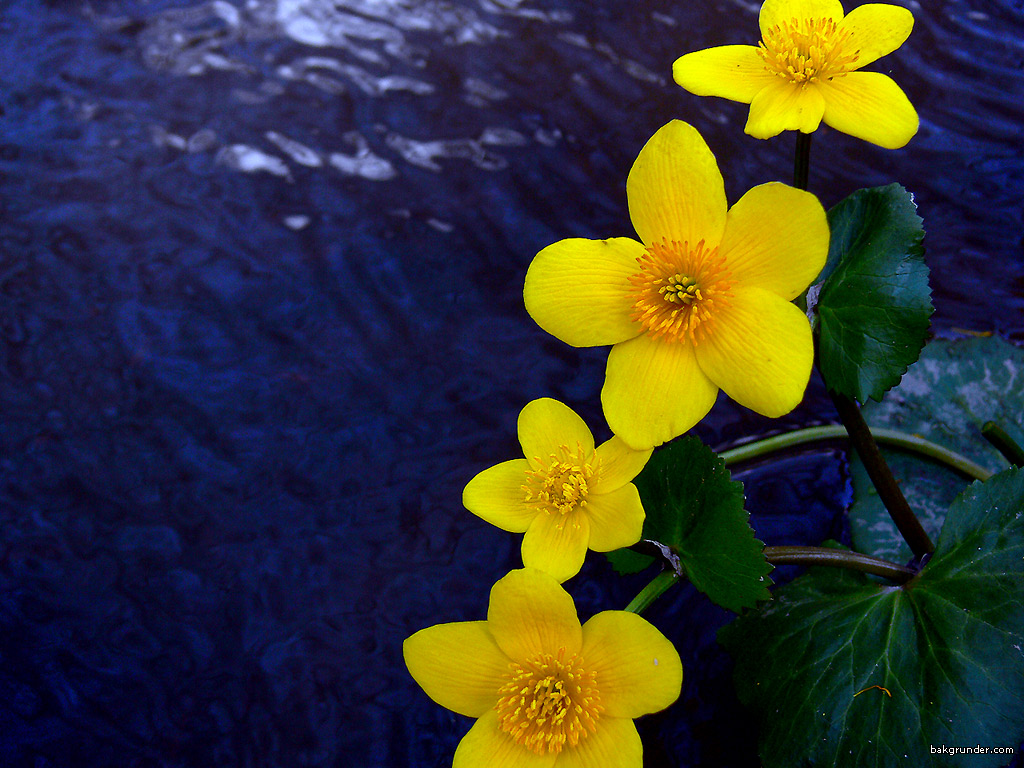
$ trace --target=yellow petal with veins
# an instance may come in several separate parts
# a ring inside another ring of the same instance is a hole
[[[842,132],[889,149],[897,149],[905,146],[918,131],[919,119],[915,109],[900,87],[888,75],[872,72],[852,72],[843,77],[821,85],[821,91],[825,100],[824,122]]]
[[[514,740],[506,733],[500,730],[498,712],[490,711],[480,717],[459,744],[453,760],[453,768],[480,768],[485,765],[489,768],[552,768],[563,754],[550,752],[540,755],[528,749]]]
[[[575,455],[578,445],[587,456],[592,455],[594,450],[594,441],[592,433],[585,423],[572,409],[560,402],[551,398],[540,398],[527,404],[520,413],[518,420],[518,429],[519,439],[526,458],[534,470],[545,467],[552,455],[559,455],[563,445]]]
[[[536,516],[524,536],[522,547],[522,555],[524,566],[537,569],[550,574],[559,582],[563,582],[577,574],[583,565],[590,537],[590,523],[585,513],[579,511],[565,515],[544,512]]]
[[[813,359],[813,343],[809,322],[801,310],[772,292],[759,288],[737,286],[732,304],[716,313],[715,331],[696,349],[697,360],[707,376],[735,401],[765,416],[778,417],[788,413],[801,402],[810,376]]]
[[[645,514],[639,494],[635,485],[631,483],[609,493],[591,495],[585,508],[590,529],[589,546],[594,551],[605,552],[635,544],[641,537]]]
[[[596,448],[599,471],[591,485],[591,492],[595,494],[609,493],[622,487],[633,480],[641,471],[651,456],[653,449],[637,450],[633,449],[618,436],[614,436]]]
[[[693,345],[685,341],[667,342],[645,335],[613,347],[608,358],[606,377],[601,396],[606,419],[611,429],[633,448],[640,450],[659,445],[687,431],[709,412],[716,399],[718,388],[708,377],[697,362]]]
[[[583,625],[583,649],[581,653],[600,682],[602,704],[608,717],[634,718],[664,709],[679,696],[683,674],[680,657],[670,641],[642,617],[624,611],[605,611],[592,617]]]
[[[524,301],[528,313],[541,328],[571,346],[580,347],[609,345],[635,337],[641,330],[630,318],[629,278],[636,270],[636,260],[644,251],[643,245],[629,238],[613,238],[606,240],[571,238],[554,243],[538,253],[528,269],[524,287]]]
[[[569,655],[578,653],[582,640],[581,627],[572,598],[559,585],[555,578],[545,572],[527,568],[510,572],[492,587],[487,617],[489,629],[499,647],[513,661],[529,660],[545,653],[552,653],[563,647]]]
[[[736,284],[760,287],[778,294],[787,301],[792,300],[808,287],[824,266],[828,254],[830,231],[824,209],[815,196],[802,190],[775,182],[753,187],[730,209],[720,253]]]
[[[784,25],[795,19],[802,19],[814,20],[830,18],[838,22],[845,16],[840,0],[765,0],[759,12],[759,24],[762,37],[766,35],[768,30],[777,25]]]
[[[773,82],[776,76],[766,68],[763,59],[759,56],[757,47],[746,45],[732,45],[711,48],[687,54],[677,59],[673,65],[673,77],[676,83],[688,91],[699,96],[715,96],[749,104],[759,91]]]
[[[422,630],[407,638],[403,645],[403,653],[406,664],[414,679],[435,702],[451,710],[470,717],[480,717],[495,705],[510,659],[501,651],[490,632],[486,621],[472,621],[437,625]]]
[[[872,3],[854,8],[839,24],[839,32],[850,32],[850,43],[858,51],[857,65],[859,69],[898,49],[908,38],[913,28],[914,22],[913,15],[908,9],[890,4]]]
[[[524,487],[530,465],[526,459],[516,459],[501,463],[480,472],[468,483],[463,492],[463,504],[471,512],[489,523],[509,532],[524,533],[538,513],[536,506],[527,503]]]
[[[632,224],[646,247],[665,240],[684,242],[693,245],[703,239],[710,249],[717,246],[724,226],[727,207],[723,180],[714,157],[703,138],[693,127],[681,121],[673,120],[657,131],[641,150],[627,178],[627,201]]]
[[[764,88],[753,98],[747,122],[744,129],[746,133],[756,138],[763,139],[771,138],[786,130],[798,130],[805,133],[813,133],[819,126],[825,111],[825,101],[819,88],[815,85],[801,86],[776,77],[774,82]]]

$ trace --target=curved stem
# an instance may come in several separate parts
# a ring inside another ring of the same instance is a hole
[[[1012,465],[1018,467],[1024,467],[1024,449],[1000,426],[991,420],[982,425],[982,434],[1007,460]]]
[[[768,546],[763,549],[766,559],[774,565],[790,564],[839,567],[881,576],[899,584],[906,583],[918,573],[912,568],[851,551],[822,547],[798,546]]]
[[[663,570],[626,606],[625,610],[638,614],[642,613],[664,593],[680,580],[680,575],[673,570]]]
[[[729,465],[751,460],[782,450],[811,443],[844,438],[848,436],[846,429],[839,424],[800,429],[755,441],[724,451],[717,454]],[[972,479],[985,480],[992,476],[992,472],[962,455],[926,439],[891,429],[872,429],[871,433],[879,443],[895,447],[930,458]]]

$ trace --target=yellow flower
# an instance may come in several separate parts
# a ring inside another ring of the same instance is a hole
[[[642,243],[628,238],[562,240],[544,249],[534,259],[525,278],[524,298],[528,312],[542,328],[573,347],[612,345],[601,395],[606,419],[613,432],[637,449],[655,446],[690,429],[711,409],[720,388],[736,401],[764,415],[778,417],[792,410],[801,400],[809,378],[813,356],[811,330],[806,316],[790,302],[810,284],[825,263],[829,239],[828,223],[819,201],[809,193],[775,182],[753,188],[728,210],[723,181],[713,155],[695,128],[675,120],[659,130],[642,149],[626,181],[630,217]]]
[[[404,657],[411,675],[430,697],[441,706],[478,720],[457,747],[453,768],[602,768],[642,768],[642,743],[631,719],[667,708],[681,693],[682,665],[674,646],[654,627],[638,615],[624,611],[599,612],[581,627],[572,599],[548,573],[526,569],[511,572],[493,586],[486,620],[437,625],[417,632],[404,642]]]
[[[608,551],[635,544],[640,538],[645,514],[636,488],[630,481],[642,470],[652,450],[633,450],[616,436],[596,448],[591,431],[575,412],[556,400],[545,398],[532,401],[519,414],[518,431],[525,458],[506,461],[480,473],[464,488],[463,500],[466,508],[483,519],[507,531],[525,534],[521,548],[524,565],[546,571],[562,582],[580,571],[588,547],[597,551]]]
[[[911,11],[894,5],[871,3],[856,8],[845,16],[840,0],[766,0],[760,10],[759,24],[762,39],[758,46],[742,45],[721,46],[684,55],[673,64],[673,75],[678,85],[699,96],[716,96],[751,104],[745,133],[764,140],[787,130],[813,133],[821,122],[850,135],[890,149],[902,147],[917,133],[919,121],[916,111],[898,85],[889,76],[880,73],[855,71],[896,50],[908,37],[914,24]]]

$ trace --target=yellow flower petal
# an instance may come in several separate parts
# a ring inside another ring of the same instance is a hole
[[[805,133],[811,133],[818,128],[825,110],[825,101],[818,87],[811,85],[804,87],[776,77],[773,82],[764,88],[753,98],[747,122],[744,129],[747,134],[760,139],[767,139],[787,130],[799,130]]]
[[[730,209],[720,251],[733,278],[740,284],[760,287],[778,294],[788,302],[808,287],[825,264],[829,246],[830,232],[825,212],[817,198],[810,193],[779,183],[769,183],[752,188]]]
[[[411,675],[432,700],[446,708],[469,717],[479,717],[494,707],[499,697],[498,691],[504,681],[511,660],[499,649],[485,621],[472,621],[437,625],[424,629],[407,638],[403,645],[403,655]]]
[[[642,330],[630,317],[632,306],[629,277],[637,271],[637,258],[644,253],[643,245],[629,238],[614,238],[602,241],[574,238],[559,241],[543,249],[533,260],[527,272],[524,289],[524,301],[528,312],[541,328],[571,346],[582,347],[614,344],[636,336]]]
[[[825,100],[824,122],[839,131],[889,149],[897,149],[906,145],[918,130],[919,120],[916,111],[900,87],[889,76],[879,73],[857,71],[821,84],[820,88]]]
[[[783,25],[794,19],[826,19],[830,18],[838,22],[843,18],[844,14],[842,4],[837,0],[766,0],[762,5],[759,15],[759,26],[763,37],[770,28],[776,25]]]
[[[537,515],[524,537],[522,547],[522,558],[525,566],[547,572],[561,583],[576,575],[582,567],[588,547],[590,536],[590,524],[586,515],[577,512],[570,515],[543,513]]]
[[[627,178],[627,200],[632,223],[644,244],[660,243],[665,239],[694,244],[703,238],[709,247],[717,247],[724,226],[727,207],[723,180],[714,157],[704,140],[692,126],[674,119],[657,131],[641,150]]]
[[[609,493],[590,495],[584,509],[589,522],[590,531],[589,540],[589,548],[598,552],[605,552],[635,544],[641,537],[645,515],[639,493],[635,485],[630,483]]]
[[[676,60],[673,65],[673,76],[676,83],[688,91],[700,96],[715,96],[749,104],[759,91],[774,80],[776,76],[766,68],[764,61],[758,54],[758,48],[750,45],[728,45],[702,50],[687,54]]]
[[[716,399],[718,388],[698,365],[692,345],[686,342],[668,342],[645,335],[614,346],[609,354],[606,377],[601,396],[605,417],[612,430],[633,448],[642,449],[653,447],[684,433],[708,413]]]
[[[561,446],[567,446],[574,454],[580,445],[588,456],[594,452],[594,440],[590,430],[582,419],[571,409],[559,401],[549,398],[540,398],[527,404],[520,413],[518,420],[518,436],[526,458],[534,469],[547,466],[552,455],[560,455]]]
[[[641,616],[625,611],[605,611],[594,616],[583,626],[583,647],[581,653],[588,671],[594,670],[605,716],[616,718],[632,718],[662,710],[674,702],[680,694],[683,672],[680,658],[672,643],[658,630]]]
[[[543,755],[539,755],[517,743],[507,734],[500,730],[498,713],[493,710],[480,717],[459,744],[453,760],[453,768],[553,768],[559,756],[549,752]]]
[[[488,628],[501,650],[514,661],[520,662],[532,660],[541,653],[554,653],[564,647],[570,656],[579,651],[582,639],[581,627],[573,601],[553,576],[542,571],[527,568],[510,572],[492,587],[488,612]]]
[[[538,513],[536,506],[527,505],[524,488],[526,474],[530,467],[527,459],[516,459],[501,463],[477,474],[466,486],[463,493],[463,504],[471,512],[486,521],[504,530],[515,533],[524,533]]]
[[[641,471],[651,456],[653,449],[635,450],[616,435],[596,448],[599,472],[590,485],[591,493],[599,494],[609,493],[631,482]]]
[[[813,358],[813,347],[810,325],[805,315],[794,305],[765,289],[736,286],[729,306],[715,307],[713,331],[696,347],[697,358],[703,371],[735,401],[766,416],[776,417],[786,414],[800,403],[809,379]]]
[[[559,755],[556,768],[643,768],[643,751],[641,739],[632,720],[602,716],[597,723],[597,731],[588,734],[574,747],[564,749]]]
[[[893,5],[877,3],[871,3],[854,8],[838,25],[838,31],[851,33],[850,46],[859,51],[855,67],[860,68],[898,49],[908,38],[913,28],[914,22],[913,15],[908,9]]]

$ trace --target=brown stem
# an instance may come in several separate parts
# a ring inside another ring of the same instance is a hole
[[[853,445],[890,516],[916,557],[920,560],[934,552],[934,545],[921,523],[910,507],[872,435],[856,403],[844,395],[829,391],[841,420],[849,435]]]

